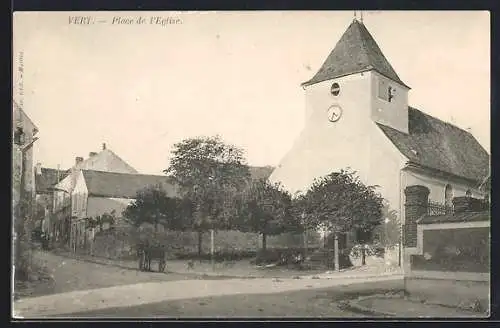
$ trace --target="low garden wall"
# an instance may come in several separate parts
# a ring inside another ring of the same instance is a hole
[[[441,229],[423,230],[423,246],[421,255],[413,255],[411,258],[411,270],[414,271],[465,272],[490,273],[490,258],[489,249],[490,227],[472,227],[470,228]]]
[[[430,229],[421,228],[420,247],[420,254],[410,256],[410,272],[405,274],[406,291],[411,294],[444,304],[453,306],[457,306],[464,303],[479,302],[482,309],[489,309],[489,301],[490,281],[489,277],[490,269],[490,230],[489,226],[477,227],[466,227],[466,223],[460,223],[454,228],[438,229],[434,228]]]
[[[100,257],[111,258],[135,258],[136,255],[134,247],[137,241],[134,229],[130,227],[118,227],[111,230],[107,230],[96,233],[91,248],[92,255]],[[256,253],[262,246],[262,235],[254,233],[246,233],[231,230],[229,231],[216,231],[214,240],[215,252],[228,253],[242,252],[247,254]],[[180,255],[197,254],[198,250],[198,233],[189,231],[182,232],[174,231],[164,231],[160,228],[158,235],[170,249],[170,256]],[[268,236],[266,243],[268,248],[300,248],[304,246],[304,240],[302,234],[285,233],[280,235],[272,236]],[[204,232],[202,239],[202,249],[205,254],[210,252],[211,245],[210,232]],[[313,233],[308,234],[308,247],[316,247],[319,243],[319,239],[315,237]]]

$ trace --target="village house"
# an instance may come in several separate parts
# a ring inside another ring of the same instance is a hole
[[[178,192],[174,184],[169,177],[165,176],[110,172],[91,170],[81,170],[77,175],[75,187],[72,193],[72,221],[74,226],[72,240],[76,241],[78,247],[83,247],[86,240],[92,240],[95,234],[95,229],[87,229],[87,219],[101,217],[105,214],[113,214],[117,221],[113,223],[118,226],[128,225],[128,223],[122,219],[122,213],[127,207],[131,203],[136,199],[137,192],[149,187],[160,187],[171,197],[176,197]],[[104,229],[109,227],[110,223],[106,221]]]
[[[403,263],[409,263],[409,255],[416,253],[416,225],[405,225],[405,190],[407,186],[422,185],[429,189],[428,202],[441,204],[441,209],[452,208],[452,198],[465,195],[483,199],[487,194],[478,187],[489,173],[490,156],[471,133],[410,106],[408,102],[409,86],[401,80],[363,23],[355,19],[349,26],[316,74],[301,86],[305,91],[305,126],[291,148],[270,176],[271,182],[279,182],[293,194],[307,191],[314,179],[342,169],[354,169],[365,184],[379,186],[378,190],[387,202],[386,212],[396,213],[405,235]],[[356,231],[348,234],[344,246],[356,240]]]
[[[14,273],[17,278],[20,275],[27,275],[28,271],[22,269],[27,267],[22,264],[26,249],[28,245],[26,237],[30,238],[33,222],[32,220],[34,212],[33,207],[35,196],[33,162],[33,145],[37,138],[38,129],[25,112],[20,108],[16,106],[13,111],[12,134],[13,138],[12,147],[12,216],[13,229],[12,248],[14,252]]]
[[[13,112],[13,129],[12,133],[13,137],[13,156],[12,154],[13,166],[13,213],[17,213],[21,194],[21,175],[24,174],[24,190],[26,193],[27,208],[28,210],[26,214],[31,216],[33,213],[33,207],[35,196],[34,180],[33,161],[33,147],[29,147],[30,143],[32,143],[38,131],[37,127],[23,110],[16,106]],[[23,158],[23,151],[24,153],[24,161]]]
[[[69,244],[71,232],[75,227],[76,223],[72,221],[75,205],[72,201],[72,194],[75,187],[77,178],[81,170],[96,170],[110,172],[137,174],[137,171],[112,151],[106,148],[106,144],[103,144],[101,152],[90,152],[88,158],[76,157],[74,166],[69,169],[68,175],[53,187],[53,214],[54,222],[58,228],[57,234],[62,235],[63,242]]]

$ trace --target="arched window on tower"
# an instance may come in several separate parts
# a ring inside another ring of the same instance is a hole
[[[446,212],[447,214],[452,212],[453,204],[453,189],[451,185],[449,184],[447,184],[445,188],[445,202]]]

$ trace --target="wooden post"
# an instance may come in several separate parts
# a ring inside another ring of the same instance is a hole
[[[339,264],[339,249],[338,238],[338,234],[336,231],[334,234],[334,259],[335,271],[340,271]]]
[[[304,233],[304,261],[307,257],[308,249],[308,241],[307,228],[305,228]]]
[[[210,230],[211,234],[211,251],[210,249],[211,255],[212,269],[215,270],[214,252],[215,252],[214,235],[214,229],[212,229]]]

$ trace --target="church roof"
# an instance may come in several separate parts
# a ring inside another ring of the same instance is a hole
[[[423,167],[434,169],[471,180],[481,182],[489,175],[490,164],[490,156],[474,137],[468,132],[448,123],[442,121],[432,116],[426,114],[414,108],[408,107],[409,133],[407,134],[390,127],[377,123],[378,126],[404,156],[405,156],[413,163]]]
[[[377,44],[367,29],[360,21],[354,20],[347,29],[314,77],[301,85],[306,86],[347,75],[365,71],[374,70],[392,80],[406,86],[401,80],[391,65],[385,57]]]
[[[112,198],[122,198],[135,199],[138,191],[139,191],[149,186],[161,185],[168,195],[172,197],[177,196],[177,192],[175,186],[170,178],[166,176],[122,173],[90,170],[82,170],[89,196],[105,197]]]

